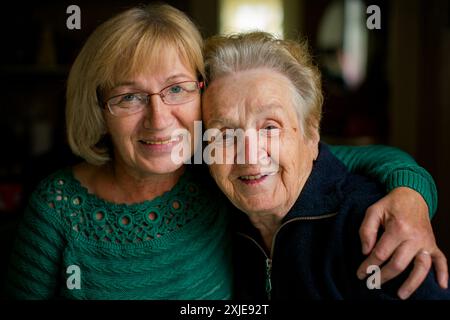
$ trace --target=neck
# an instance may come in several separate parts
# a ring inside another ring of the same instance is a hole
[[[278,229],[281,225],[281,223],[283,216],[274,215],[272,214],[266,215],[254,214],[256,215],[249,214],[249,218],[254,227],[258,229],[262,237],[267,251],[270,251],[272,247],[272,242],[275,235]]]
[[[185,169],[183,166],[173,172],[165,174],[150,174],[142,175],[117,163],[112,163],[104,166],[104,171],[107,183],[110,187],[108,191],[103,196],[114,202],[131,204],[153,199],[172,189],[179,180]]]
[[[291,195],[285,202],[281,207],[273,208],[269,211],[265,212],[256,212],[248,213],[249,218],[254,227],[258,229],[263,239],[266,246],[266,249],[270,251],[272,249],[272,245],[273,239],[276,233],[282,224],[283,218],[286,216],[300,196],[300,194],[310,174],[311,170],[306,170],[307,174],[297,180],[297,185],[292,189],[297,191],[291,194]]]

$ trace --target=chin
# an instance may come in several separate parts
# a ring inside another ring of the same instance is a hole
[[[150,174],[168,174],[173,173],[179,169],[184,165],[182,164],[175,164],[171,162],[170,161],[164,161],[148,164],[142,167],[142,169],[145,173]]]

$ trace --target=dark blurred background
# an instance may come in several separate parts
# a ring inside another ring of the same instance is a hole
[[[325,98],[322,136],[328,143],[360,145],[380,143],[398,147],[410,154],[433,175],[439,190],[439,207],[433,223],[438,243],[450,258],[450,120],[450,0],[379,1],[351,0],[208,0],[177,0],[166,2],[186,12],[197,24],[205,37],[224,31],[237,31],[229,28],[261,28],[281,34],[285,37],[307,39],[323,72]],[[78,162],[66,145],[64,114],[66,80],[71,65],[89,34],[103,21],[126,8],[149,1],[100,1],[17,2],[1,4],[0,30],[2,43],[0,53],[0,140],[2,150],[0,160],[0,232],[1,260],[0,273],[4,271],[17,224],[30,193],[41,179],[57,169]],[[77,4],[81,10],[81,29],[69,30],[66,25],[68,6]],[[378,29],[369,29],[366,24],[368,18],[375,19],[373,10],[367,15],[366,10],[369,5],[377,5],[380,10],[380,21],[370,20],[372,26],[379,21]]]

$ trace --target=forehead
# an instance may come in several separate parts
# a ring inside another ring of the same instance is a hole
[[[159,74],[176,73],[179,71],[187,72],[195,76],[196,73],[191,63],[180,53],[175,49],[170,47],[165,50],[155,53],[140,61],[140,67],[134,68],[134,74]]]
[[[268,69],[256,69],[231,74],[214,80],[208,87],[205,92],[203,103],[204,115],[205,118],[220,116],[225,117],[237,113],[246,113],[283,112],[291,113],[293,107],[293,86],[288,78],[276,71]]]
[[[113,88],[119,86],[123,83],[125,83],[139,79],[149,80],[153,79],[159,82],[165,82],[167,78],[177,74],[183,74],[189,76],[194,80],[196,79],[196,72],[191,62],[190,64],[186,57],[175,48],[172,46],[168,45],[160,48],[160,50],[152,50],[144,54],[138,54],[130,59],[130,64],[120,64],[116,66],[115,76],[109,88]]]

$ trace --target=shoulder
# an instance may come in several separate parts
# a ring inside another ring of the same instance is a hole
[[[30,196],[20,224],[20,229],[23,234],[39,234],[41,238],[46,238],[53,234],[58,230],[60,231],[65,229],[65,224],[62,218],[61,213],[65,211],[61,205],[65,196],[67,199],[66,185],[71,184],[72,176],[70,168],[64,168],[53,173],[40,181]]]
[[[336,235],[340,239],[339,243],[343,246],[349,255],[347,258],[353,263],[353,267],[357,269],[357,265],[363,261],[364,257],[361,252],[359,230],[366,214],[368,208],[384,196],[382,190],[378,184],[370,179],[359,175],[349,174],[345,180],[341,189],[341,200],[339,206],[339,213],[336,220],[335,229]]]
[[[43,201],[47,200],[51,200],[55,198],[57,194],[61,194],[59,191],[65,187],[66,183],[71,182],[73,179],[72,168],[65,168],[57,171],[51,174],[39,182],[36,188],[33,192],[31,198],[34,200],[39,200]]]
[[[382,188],[378,183],[367,177],[349,173],[342,183],[340,190],[340,196],[341,200],[339,206],[339,212],[337,220],[337,232],[342,235],[343,245],[347,248],[353,248],[353,254],[356,255],[358,261],[364,257],[359,254],[361,250],[360,243],[359,230],[368,208],[383,197],[385,193]]]
[[[342,212],[351,211],[360,211],[364,212],[369,206],[383,197],[385,193],[383,187],[375,180],[369,177],[350,172],[344,164],[335,155],[331,153],[328,145],[321,143],[320,148],[321,155],[320,159],[320,167],[323,172],[321,179],[322,183],[330,185],[328,189],[336,196]]]
[[[50,213],[60,211],[62,203],[73,201],[77,199],[71,199],[84,192],[82,187],[78,181],[74,177],[72,168],[68,167],[59,170],[51,174],[39,182],[36,188],[31,195],[29,202],[28,207],[37,211]]]
[[[380,184],[371,178],[356,174],[348,173],[343,183],[341,190],[343,197],[342,203],[347,206],[352,207],[354,211],[358,209],[364,211],[371,205],[380,199],[385,195],[385,192]]]

